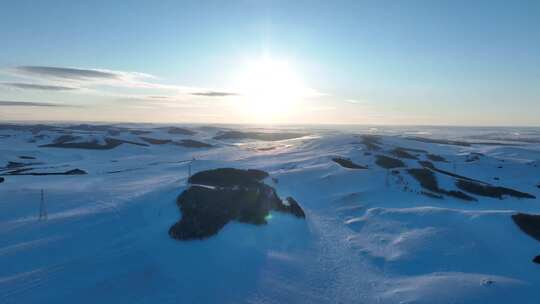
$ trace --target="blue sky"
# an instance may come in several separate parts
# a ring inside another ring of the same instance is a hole
[[[249,1],[91,1],[4,1],[0,13],[0,102],[0,120],[24,119],[191,122],[260,122],[263,117],[269,122],[300,123],[452,124],[463,125],[540,125],[540,1]],[[85,71],[107,71],[114,75],[108,78],[78,76]],[[267,96],[256,95],[253,89],[266,86],[263,91],[281,91]],[[254,72],[248,67],[254,62],[266,62],[266,66]],[[281,88],[286,84],[274,78],[294,79],[295,87]],[[277,76],[268,80],[267,73],[273,73]],[[227,94],[200,94],[209,92]],[[30,102],[24,105],[13,102]]]

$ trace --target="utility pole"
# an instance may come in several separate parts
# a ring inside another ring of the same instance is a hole
[[[46,206],[44,198],[44,191],[45,190],[41,189],[40,198],[41,198],[40,202],[39,215],[39,220],[47,220],[47,213]]]
[[[196,159],[194,156],[191,161],[188,164],[188,181],[190,177],[191,179],[192,171],[192,165],[195,161]]]

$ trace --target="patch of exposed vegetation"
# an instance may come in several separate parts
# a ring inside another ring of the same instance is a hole
[[[405,163],[402,161],[398,159],[382,155],[376,155],[376,164],[383,168],[387,169],[391,169],[401,167],[405,167]]]
[[[182,214],[182,218],[169,229],[169,235],[173,238],[180,240],[204,239],[216,234],[230,221],[235,221],[257,225],[267,224],[267,219],[270,211],[286,212],[300,218],[305,218],[305,214],[297,201],[290,197],[283,202],[278,196],[273,188],[260,181],[269,175],[265,172],[258,170],[244,170],[229,168],[224,168],[200,172],[190,177],[190,182],[194,184],[177,198],[177,204]]]
[[[11,169],[23,167],[25,166],[25,163],[24,163],[9,161],[7,165],[4,167],[7,169]]]
[[[19,162],[9,161],[6,166],[2,167],[0,167],[0,171],[17,170],[24,170],[24,168],[33,165],[39,165],[43,163],[37,162],[25,163]]]
[[[508,136],[506,135],[500,136],[493,134],[489,134],[487,135],[476,135],[468,136],[469,138],[474,139],[482,140],[499,141],[507,142],[528,143],[540,143],[540,139],[533,137],[522,137]],[[477,144],[483,144],[506,145],[516,145],[518,144],[512,143],[487,142],[480,142]]]
[[[63,172],[29,172],[27,171],[32,170],[32,168],[27,168],[25,169],[17,170],[9,172],[5,175],[17,175],[36,176],[57,175],[83,175],[87,174],[87,172],[83,170],[79,169],[74,169]]]
[[[442,139],[435,139],[419,137],[406,137],[406,139],[411,140],[427,143],[442,144],[448,145],[467,146],[467,147],[472,145],[471,144],[467,142],[462,141],[458,141]]]
[[[444,199],[444,197],[442,195],[433,193],[431,192],[423,191],[419,192],[423,195],[433,198],[438,199]]]
[[[82,137],[70,135],[62,135],[58,137],[52,142],[55,144],[60,144],[68,142],[72,142],[80,139]]]
[[[292,197],[288,197],[285,199],[285,203],[277,204],[275,207],[277,212],[278,211],[286,213],[290,213],[299,218],[305,218],[305,213],[298,202],[293,198]]]
[[[419,164],[423,166],[439,173],[447,175],[456,178],[473,182],[484,184],[486,184],[486,183],[481,181],[464,176],[460,175],[444,170],[438,168],[432,163],[428,161],[419,161]]]
[[[533,199],[537,197],[528,193],[522,192],[512,189],[504,187],[496,186],[492,186],[488,184],[482,184],[474,182],[468,180],[458,179],[456,182],[456,186],[460,189],[466,192],[482,196],[502,199],[504,195],[506,195],[518,198],[529,198]]]
[[[93,132],[105,132],[115,136],[119,134],[123,131],[126,131],[127,129],[110,125],[94,125],[84,124],[81,124],[77,125],[71,125],[63,127],[62,128],[62,129],[78,131]]]
[[[202,142],[195,140],[189,139],[185,139],[178,141],[174,141],[171,139],[161,139],[145,137],[140,137],[142,140],[150,144],[154,145],[158,145],[173,144],[179,146],[190,148],[208,148],[213,147],[212,145]]]
[[[517,226],[518,226],[521,231],[540,242],[540,215],[532,214],[518,213],[513,215],[512,214],[512,219]],[[531,260],[535,263],[540,264],[540,255],[538,255]]]
[[[368,169],[368,167],[366,166],[360,165],[353,162],[349,159],[340,157],[336,157],[332,158],[332,160],[337,163],[341,166],[345,168],[352,169]]]
[[[444,190],[447,195],[455,197],[459,199],[465,200],[468,201],[477,201],[477,199],[463,192],[455,190],[449,190],[451,191],[445,190]]]
[[[463,191],[474,194],[482,196],[491,197],[502,199],[504,195],[520,198],[536,198],[533,195],[508,188],[496,186],[493,186],[488,183],[457,174],[440,169],[434,166],[434,164],[428,161],[418,161],[423,167],[439,173],[447,175],[456,178],[456,186]]]
[[[173,127],[169,127],[167,131],[167,133],[171,134],[182,135],[191,135],[189,136],[196,134],[196,132],[185,128]]]
[[[13,170],[6,173],[4,174],[11,175],[19,175],[17,174],[33,170],[33,168],[22,168],[14,170]]]
[[[265,171],[253,169],[243,170],[232,168],[221,168],[217,169],[198,172],[189,178],[189,182],[192,184],[200,184],[218,187],[232,187],[236,185],[246,185],[257,184],[264,179],[269,176]]]
[[[291,133],[285,132],[277,133],[255,132],[228,131],[223,131],[214,137],[214,139],[221,140],[234,139],[238,140],[245,139],[249,139],[265,141],[277,141],[298,138],[305,136],[307,134],[299,133]]]
[[[161,145],[170,143],[173,141],[170,139],[159,139],[147,137],[138,137],[142,140],[150,144],[155,145]]]
[[[517,226],[525,233],[540,242],[540,215],[520,213],[515,213],[517,214],[512,215],[512,219]]]
[[[37,134],[43,131],[60,132],[72,132],[72,131],[80,133],[106,133],[112,136],[116,136],[123,132],[128,132],[132,134],[138,135],[151,134],[152,130],[142,130],[129,128],[113,125],[95,125],[87,124],[65,125],[59,126],[39,124],[32,125],[14,124],[0,124],[0,130],[28,131],[33,134]],[[170,134],[192,135],[197,133],[186,128],[172,127],[157,128],[165,130]]]
[[[429,160],[437,162],[448,162],[444,157],[434,154],[427,154],[426,156]]]
[[[130,130],[130,133],[136,135],[142,135],[151,134],[152,132],[153,131],[145,130]]]
[[[424,168],[413,168],[406,171],[420,183],[421,187],[434,193],[443,194],[467,201],[476,201],[476,199],[460,191],[440,189],[436,176],[434,172],[428,169]]]
[[[390,153],[398,158],[413,159],[417,160],[418,158],[414,155],[410,154],[406,149],[400,147],[393,149]]]
[[[421,187],[430,191],[437,192],[441,191],[440,190],[438,183],[435,176],[433,172],[427,169],[419,168],[411,168],[413,169],[408,169],[407,172],[412,176],[420,183]]]
[[[380,146],[380,137],[375,135],[363,135],[361,136],[362,142],[368,151],[379,151],[383,149]]]
[[[100,144],[98,141],[82,142],[78,142],[62,141],[60,142],[56,141],[50,144],[42,145],[39,147],[67,148],[72,149],[78,149],[101,150],[108,150],[113,149],[123,144],[130,144],[140,146],[148,146],[147,144],[130,141],[107,137],[104,144]]]
[[[213,145],[206,143],[194,140],[189,139],[185,139],[178,142],[174,142],[175,145],[191,148],[208,148],[213,147]]]

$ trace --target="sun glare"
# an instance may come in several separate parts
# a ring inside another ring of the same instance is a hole
[[[260,60],[254,61],[249,63],[241,70],[236,78],[235,85],[240,93],[238,100],[238,104],[242,113],[249,116],[249,119],[258,122],[278,122],[284,120],[296,111],[300,103],[308,92],[304,85],[300,76],[288,62],[265,58]]]

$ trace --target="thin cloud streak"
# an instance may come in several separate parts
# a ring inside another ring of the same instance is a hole
[[[222,97],[233,96],[237,96],[240,94],[236,93],[229,92],[211,91],[205,91],[203,92],[194,92],[189,94],[192,95],[196,96],[215,97]]]
[[[24,65],[0,70],[14,78],[0,83],[0,85],[25,90],[42,90],[57,94],[78,94],[77,98],[82,98],[91,104],[96,103],[100,105],[116,101],[128,101],[117,106],[140,108],[164,109],[169,108],[210,108],[218,106],[226,107],[231,105],[222,102],[229,101],[235,97],[247,96],[240,89],[226,88],[215,89],[210,87],[198,87],[169,84],[155,76],[144,73],[90,68]],[[0,106],[54,107],[70,107],[69,103],[60,104],[41,102],[25,102],[3,101]],[[302,98],[313,98],[327,95],[310,88],[304,88],[302,92]],[[131,94],[126,94],[124,88],[131,89]],[[219,105],[214,102],[220,101]]]
[[[68,68],[62,67],[40,66],[19,66],[14,69],[21,73],[25,74],[66,79],[77,80],[100,79],[120,79],[122,74],[112,71],[93,69]]]
[[[60,104],[44,102],[34,102],[14,101],[10,101],[0,100],[0,106],[13,106],[34,107],[72,107],[74,106]]]
[[[75,90],[79,88],[65,86],[55,85],[47,85],[30,83],[16,82],[3,82],[5,83],[0,83],[0,85],[19,89],[32,90],[36,90],[57,91],[66,91]]]
[[[156,77],[149,74],[134,72],[118,71],[102,69],[94,69],[47,66],[18,66],[5,71],[13,76],[32,79],[38,79],[42,82],[47,81],[51,82],[51,85],[68,86],[73,86],[74,83],[81,87],[85,87],[102,85],[123,87],[142,88],[151,88],[174,89],[166,85],[152,83],[145,80],[150,79],[155,79]]]
[[[30,79],[37,79],[42,82],[49,81],[51,86],[59,86],[72,87],[75,83],[77,87],[84,88],[103,86],[122,87],[142,89],[174,91],[180,93],[191,95],[212,97],[238,95],[234,93],[215,91],[209,88],[195,87],[191,87],[147,81],[157,79],[155,75],[137,72],[121,71],[101,69],[87,68],[56,67],[52,66],[18,66],[9,69],[5,72],[14,76]]]

